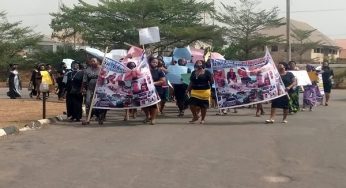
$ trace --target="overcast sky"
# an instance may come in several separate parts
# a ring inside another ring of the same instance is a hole
[[[291,18],[300,21],[306,22],[331,38],[346,38],[346,0],[291,0],[291,12],[292,10]],[[50,12],[56,12],[58,9],[58,4],[59,0],[23,0],[19,1],[11,0],[0,0],[0,11],[6,11],[8,15],[8,19],[11,21],[23,21],[23,25],[34,27],[34,30],[40,32],[49,36],[51,32],[49,25],[51,18],[49,15]],[[261,2],[258,8],[265,9],[269,9],[276,6],[281,10],[280,16],[284,17],[286,8],[286,0],[260,0]],[[71,5],[78,2],[77,0],[60,0],[65,4],[70,6]],[[95,4],[99,0],[85,0],[86,2]],[[232,2],[236,0],[221,0],[224,2]],[[222,1],[220,0],[214,0],[217,2]],[[207,2],[212,0],[203,0]]]

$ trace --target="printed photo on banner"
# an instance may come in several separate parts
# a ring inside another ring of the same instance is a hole
[[[268,101],[286,94],[284,85],[273,61],[269,53],[266,53],[265,57],[257,59],[246,61],[213,60],[211,61],[216,90],[217,100],[219,108],[233,108]]]
[[[116,61],[111,59],[106,59],[101,69],[96,88],[96,93],[94,103],[94,108],[107,109],[123,109],[140,108],[152,105],[157,103],[161,100],[156,92],[154,84],[152,80],[150,70],[145,56],[142,61],[129,61],[125,63]]]

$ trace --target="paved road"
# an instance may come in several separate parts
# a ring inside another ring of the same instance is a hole
[[[273,187],[292,188],[346,188],[346,128],[345,123],[346,91],[334,91],[334,98],[329,107],[319,107],[313,112],[303,112],[289,117],[289,125],[278,124],[266,125],[262,123],[267,117],[255,118],[253,110],[245,109],[240,109],[238,114],[231,114],[227,116],[215,116],[213,112],[209,113],[207,125],[190,125],[186,124],[190,117],[177,119],[175,109],[170,107],[165,117],[160,118],[157,125],[141,125],[139,120],[143,117],[125,123],[121,121],[122,117],[114,112],[103,127],[92,125],[88,127],[82,127],[78,124],[64,123],[53,125],[42,130],[27,132],[21,135],[8,137],[0,140],[0,187],[13,188],[59,188],[64,187],[83,188],[87,187],[96,188],[107,188],[111,187],[124,188],[251,188]]]

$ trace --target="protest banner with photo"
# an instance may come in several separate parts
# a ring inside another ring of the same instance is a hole
[[[307,71],[305,70],[301,70],[297,71],[288,71],[290,72],[296,77],[297,81],[297,86],[301,86],[312,85],[311,80],[309,76]]]
[[[93,108],[100,109],[127,109],[140,108],[149,106],[159,103],[160,99],[156,91],[147,60],[145,56],[141,61],[137,62],[128,62],[136,65],[133,69],[133,66],[127,66],[120,62],[113,60],[109,58],[106,58],[101,69],[99,77],[97,82],[94,101]]]
[[[285,87],[281,79],[280,75],[270,54],[267,52],[265,56],[262,58],[246,61],[235,61],[212,59],[211,62],[216,91],[216,96],[219,109],[234,108],[269,101],[287,94],[285,90]]]
[[[318,83],[317,84],[321,95],[324,96],[325,95],[324,91],[323,82],[322,75],[320,72],[318,75]]]

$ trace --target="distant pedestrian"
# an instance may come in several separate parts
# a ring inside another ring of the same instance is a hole
[[[34,68],[32,71],[30,81],[29,86],[31,90],[29,94],[30,98],[33,98],[33,96],[37,96],[36,77],[35,79],[36,74],[40,73],[38,71],[38,65],[36,64],[35,63]]]
[[[8,97],[10,97],[12,99],[20,98],[21,97],[21,93],[22,87],[20,77],[17,68],[18,67],[17,64],[10,64],[10,70],[8,80],[9,91],[7,93]]]
[[[64,75],[63,71],[59,70],[60,71],[57,71],[56,83],[57,85],[56,89],[56,93],[58,96],[58,100],[63,100],[65,96],[65,83],[63,81]]]

